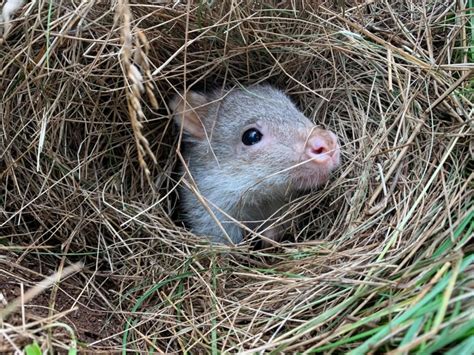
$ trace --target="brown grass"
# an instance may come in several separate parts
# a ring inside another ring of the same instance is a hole
[[[92,351],[220,352],[305,351],[363,352],[436,348],[442,336],[470,323],[469,309],[473,306],[472,251],[473,139],[473,29],[468,26],[470,1],[346,1],[306,1],[261,2],[241,1],[191,3],[156,1],[115,2],[31,2],[23,6],[13,20],[11,29],[0,49],[0,304],[15,304],[0,310],[0,352],[10,352],[36,342],[43,350],[77,348]],[[184,89],[247,85],[267,81],[287,91],[309,118],[336,131],[343,142],[343,165],[327,185],[293,202],[289,216],[293,240],[270,252],[254,250],[247,244],[234,247],[211,246],[172,221],[177,201],[175,168],[179,146],[166,103],[172,95]],[[25,292],[54,272],[59,272],[55,282],[39,290],[44,297],[24,298]],[[85,266],[71,275],[59,278],[65,268],[79,261]],[[426,310],[430,295],[443,283],[435,308]],[[443,349],[465,341],[453,335]],[[419,318],[425,325],[407,337]]]

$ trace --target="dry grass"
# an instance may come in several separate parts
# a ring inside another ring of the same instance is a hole
[[[30,2],[23,6],[13,20],[8,37],[0,47],[0,304],[10,304],[0,311],[0,353],[23,349],[81,349],[93,351],[222,352],[294,351],[371,353],[380,352],[405,353],[412,350],[428,353],[450,348],[454,352],[473,345],[474,323],[472,312],[474,291],[472,234],[474,229],[472,160],[473,149],[473,1],[349,1],[340,9],[338,1],[317,2],[283,1],[277,7],[269,2],[233,1],[192,4],[119,0],[113,3],[84,1]],[[291,210],[293,240],[270,252],[252,250],[248,244],[235,247],[211,246],[172,222],[176,204],[176,177],[172,173],[177,160],[178,138],[171,124],[166,101],[182,88],[245,85],[268,81],[286,90],[308,117],[336,131],[343,141],[343,165],[326,187],[295,200]]]

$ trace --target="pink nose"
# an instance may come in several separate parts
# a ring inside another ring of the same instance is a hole
[[[317,163],[324,163],[330,160],[332,160],[337,164],[339,153],[339,147],[337,142],[337,138],[335,134],[329,131],[324,131],[324,133],[320,132],[312,135],[309,139],[306,147],[305,152],[308,158]]]

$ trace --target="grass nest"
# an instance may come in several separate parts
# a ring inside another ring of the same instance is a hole
[[[0,55],[0,353],[23,350],[32,355],[35,351],[148,352],[166,353],[273,352],[431,353],[450,350],[453,354],[474,347],[473,168],[473,1],[281,1],[202,2],[164,1],[69,1],[16,3],[20,6],[4,26]],[[245,86],[265,82],[285,90],[309,118],[336,131],[342,143],[342,165],[326,185],[292,202],[290,238],[272,250],[257,250],[247,243],[236,246],[212,245],[188,231],[173,218],[177,208],[175,167],[178,160],[179,138],[166,105],[175,93],[192,88]]]

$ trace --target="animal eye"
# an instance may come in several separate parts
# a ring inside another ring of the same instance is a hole
[[[244,145],[248,146],[253,145],[257,143],[262,139],[263,135],[258,129],[254,128],[250,128],[243,133],[242,137],[242,141]]]

